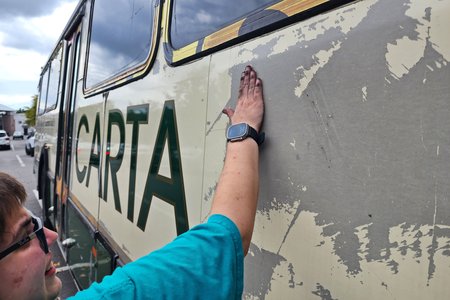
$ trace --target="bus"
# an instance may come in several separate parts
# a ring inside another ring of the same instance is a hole
[[[266,112],[263,127],[267,139],[260,149],[260,187],[255,229],[249,253],[245,259],[244,299],[444,299],[450,295],[450,37],[450,2],[442,0],[362,0],[358,1],[306,0],[211,1],[151,0],[120,1],[80,0],[42,70],[39,83],[34,169],[46,224],[58,232],[60,245],[79,288],[83,290],[115,269],[164,245],[193,226],[207,220],[226,151],[225,131],[229,122],[222,109],[235,106],[240,75],[246,65],[252,65],[263,80]]]

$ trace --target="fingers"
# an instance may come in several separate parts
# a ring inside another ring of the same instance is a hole
[[[255,72],[251,66],[246,66],[246,67],[243,73],[241,74],[239,90],[238,101],[241,100],[250,100],[252,97],[255,90],[256,82],[258,80],[256,72]]]
[[[256,73],[252,68],[250,71],[249,81],[248,96],[250,96],[251,97],[254,93],[256,78]]]
[[[258,77],[256,72],[251,66],[247,66],[241,75],[237,101],[235,109],[227,107],[221,111],[228,116],[232,124],[241,123],[246,123],[259,131],[264,113],[264,103],[262,85],[262,81]]]
[[[255,84],[254,93],[256,97],[259,97],[262,92],[262,80],[259,78],[257,78]]]
[[[248,96],[249,85],[250,77],[249,75],[252,70],[251,66],[247,66],[245,69],[244,74],[244,78],[242,84],[242,96],[244,96],[244,98]]]
[[[241,73],[240,83],[239,90],[238,99],[242,97],[243,95],[244,81],[245,75],[245,71]]]

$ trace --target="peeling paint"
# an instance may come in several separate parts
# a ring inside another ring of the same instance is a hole
[[[409,70],[413,68],[419,61],[424,56],[425,48],[428,44],[443,56],[444,61],[440,62],[436,60],[435,64],[438,69],[450,60],[450,42],[448,38],[448,33],[447,29],[450,28],[450,19],[442,17],[442,10],[448,10],[448,6],[445,1],[435,0],[433,1],[410,1],[406,6],[405,15],[415,20],[415,28],[414,35],[405,36],[387,45],[386,61],[391,73],[397,80],[409,73]],[[434,12],[441,10],[435,18]],[[429,70],[433,71],[433,67],[429,66]]]
[[[317,226],[315,220],[318,215],[304,210],[300,215],[294,228],[279,253],[286,261],[276,265],[271,283],[266,298],[271,299],[278,298],[282,295],[286,299],[310,299],[309,293],[314,290],[317,295],[329,295],[334,297],[325,299],[427,299],[429,295],[440,295],[440,300],[450,293],[450,287],[442,282],[450,266],[450,261],[447,253],[450,246],[450,226],[437,224],[435,242],[433,242],[432,225],[418,226],[409,226],[403,223],[391,228],[389,232],[389,242],[391,246],[389,258],[384,260],[371,260],[368,254],[368,250],[370,241],[368,232],[373,223],[369,223],[355,228],[360,247],[359,251],[362,272],[351,275],[346,274],[346,267],[333,250],[334,237],[324,237],[323,232],[326,226]],[[432,246],[439,250],[434,252],[435,267],[434,274],[438,281],[429,280],[426,276],[419,280],[412,274],[424,274],[424,270],[428,269],[429,259],[425,254]],[[278,215],[275,211],[270,215]],[[316,284],[320,281],[321,288]],[[320,249],[315,246],[321,244]],[[258,223],[262,221],[259,216]],[[339,283],[335,280],[339,277]]]
[[[306,89],[316,73],[329,61],[335,51],[337,51],[340,47],[341,43],[337,42],[328,50],[322,50],[315,54],[312,58],[313,65],[306,69],[301,65],[297,70],[300,75],[299,77],[301,78],[299,82],[299,86],[295,90],[295,95],[300,98]]]
[[[244,63],[250,61],[251,61],[257,58],[257,56],[254,52],[249,50],[250,49],[242,49],[238,54],[238,59],[240,63]]]
[[[438,1],[375,1],[359,1],[287,27],[274,34],[265,35],[216,56],[213,61],[233,60],[238,56],[240,64],[225,71],[233,91],[237,90],[239,69],[245,64],[253,64],[263,78],[266,100],[266,116],[264,128],[268,137],[260,152],[260,166],[261,182],[251,258],[245,268],[255,277],[245,282],[244,299],[315,299],[320,296],[335,299],[410,299],[445,298],[450,292],[449,281],[450,234],[448,214],[450,210],[448,175],[450,168],[450,148],[449,91],[450,68],[446,54],[448,35],[441,36],[449,20],[442,18],[448,5]],[[212,89],[211,96],[225,98],[221,103],[234,104],[235,94],[221,96],[227,91]],[[221,111],[216,107],[210,115],[211,124]],[[220,149],[213,148],[209,155],[215,158]],[[222,118],[211,133],[225,124]],[[266,273],[259,272],[271,272],[270,281]]]
[[[244,277],[247,289],[254,298],[252,299],[263,299],[266,293],[270,288],[272,277],[275,267],[286,261],[282,256],[267,251],[259,248],[252,244],[251,244],[248,255],[247,255],[245,260],[246,266],[246,270],[252,270],[244,272]],[[292,269],[288,270],[290,278],[292,275]],[[257,278],[251,274],[259,274],[261,275]]]
[[[397,80],[409,73],[409,70],[414,67],[423,55],[424,50],[426,45],[426,39],[422,31],[421,34],[416,40],[412,40],[408,37],[404,37],[398,40],[393,44],[388,44],[387,47],[386,59],[389,69],[392,74]]]
[[[371,0],[369,1],[365,1],[364,5],[352,7],[348,7],[338,10],[334,16],[330,17],[319,17],[319,19],[315,18],[310,20],[305,20],[301,30],[287,30],[279,37],[277,42],[269,56],[281,54],[289,49],[289,47],[298,46],[308,48],[308,42],[312,41],[325,34],[330,31],[337,30],[343,35],[347,34],[359,24],[366,15],[371,6],[377,1]],[[301,41],[301,45],[297,45],[297,41]]]
[[[362,87],[362,98],[363,100],[361,101],[366,102],[367,100],[367,86],[363,86],[365,87]]]
[[[295,151],[296,149],[295,145],[296,143],[295,138],[293,138],[293,140],[290,144]]]
[[[334,300],[334,299],[331,294],[329,290],[323,287],[321,284],[317,283],[316,286],[316,290],[311,293],[317,296],[321,298],[319,299],[326,300]]]

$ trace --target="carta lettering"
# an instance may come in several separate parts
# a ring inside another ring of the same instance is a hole
[[[182,170],[182,166],[177,126],[174,100],[165,102],[157,133],[152,156],[145,184],[144,192],[137,219],[137,225],[141,230],[145,231],[153,195],[174,206],[177,234],[185,232],[189,229]],[[106,129],[106,141],[104,147],[103,179],[99,191],[99,195],[106,203],[111,197],[108,193],[108,187],[112,185],[114,208],[122,214],[122,209],[119,190],[120,188],[117,175],[121,168],[125,153],[126,133],[125,127],[130,125],[132,130],[131,139],[129,173],[127,217],[129,221],[134,222],[136,175],[138,157],[140,124],[148,124],[149,106],[145,105],[127,106],[126,119],[120,110],[110,110],[107,115],[108,121]],[[88,188],[92,167],[100,171],[101,149],[100,145],[102,140],[100,132],[100,116],[98,112],[95,117],[94,129],[91,133],[87,116],[83,114],[80,118],[77,135],[77,140],[83,135],[92,136],[88,166],[80,166],[78,158],[78,150],[75,158],[77,179],[79,183],[84,183]],[[160,166],[166,142],[168,147],[171,179],[159,174]],[[119,150],[111,154],[111,139],[113,131],[118,132],[119,140]]]

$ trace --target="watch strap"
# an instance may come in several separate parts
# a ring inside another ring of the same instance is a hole
[[[265,133],[263,132],[259,133],[252,127],[248,125],[248,137],[250,137],[254,139],[258,145],[261,145],[264,141],[265,137]]]

